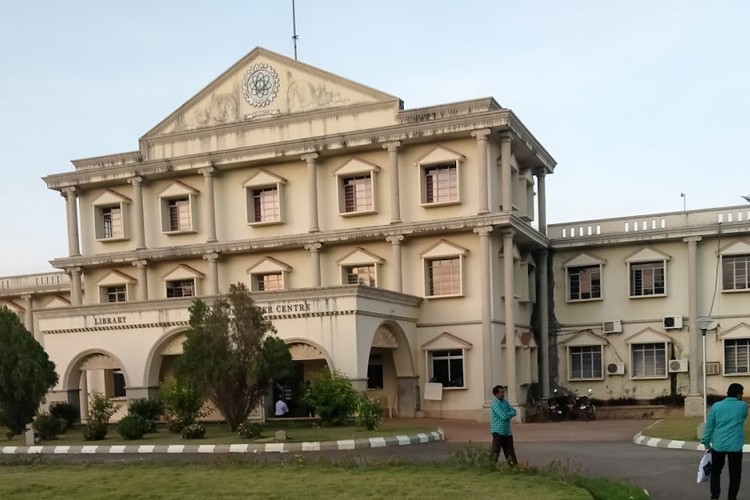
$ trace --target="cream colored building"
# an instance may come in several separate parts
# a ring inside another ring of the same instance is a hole
[[[596,397],[646,396],[668,393],[673,379],[682,393],[699,393],[697,349],[690,341],[696,315],[709,313],[720,322],[718,342],[709,331],[709,360],[720,360],[721,374],[708,380],[718,392],[729,377],[747,375],[750,314],[741,294],[717,288],[714,310],[707,309],[718,259],[739,268],[750,256],[748,215],[738,208],[550,226],[546,225],[545,176],[554,172],[555,161],[512,112],[489,98],[408,110],[398,98],[262,49],[255,49],[140,139],[137,151],[74,161],[75,171],[45,177],[48,187],[63,194],[67,212],[69,255],[51,262],[63,272],[0,279],[0,301],[18,312],[57,365],[61,380],[49,398],[87,406],[88,394],[95,389],[123,401],[153,395],[179,355],[193,297],[213,298],[237,281],[246,283],[294,354],[299,382],[326,366],[346,373],[355,387],[383,400],[400,415],[437,415],[486,420],[493,385],[508,384],[508,400],[522,411],[529,398],[549,395],[551,380],[569,387],[594,387]],[[629,294],[629,272],[658,273],[655,261],[666,269],[666,292]],[[643,362],[655,353],[667,360],[689,359],[690,374],[662,372],[663,361]],[[724,375],[726,351],[744,359],[740,374]],[[425,384],[442,382],[441,401],[424,400]],[[664,329],[666,316],[682,322],[683,328]],[[690,268],[697,277],[687,285]]]

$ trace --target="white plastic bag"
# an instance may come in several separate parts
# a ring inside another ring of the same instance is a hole
[[[697,483],[708,482],[711,471],[712,464],[711,459],[711,450],[707,449],[700,461],[698,468],[697,475]]]

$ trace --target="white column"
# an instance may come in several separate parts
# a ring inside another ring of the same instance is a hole
[[[309,251],[311,256],[311,272],[313,280],[312,287],[321,287],[321,275],[320,254],[320,250],[322,246],[320,243],[313,243],[304,246]]]
[[[26,294],[21,297],[24,302],[24,309],[23,324],[26,329],[33,335],[33,298],[31,294]]]
[[[512,192],[513,187],[512,184],[511,159],[511,137],[508,133],[501,137],[501,182],[502,204],[502,211],[508,213],[512,212],[513,207]]]
[[[320,232],[318,217],[318,203],[317,178],[316,159],[320,156],[316,153],[304,155],[300,158],[307,163],[308,181],[308,198],[309,228],[309,232]]]
[[[543,170],[537,174],[538,198],[538,222],[539,232],[545,235],[547,234],[546,202],[546,188],[545,183],[546,175]]]
[[[488,166],[488,135],[492,132],[488,129],[481,129],[470,133],[477,140],[477,156],[478,202],[478,215],[486,214],[490,212],[489,207],[489,198],[488,181],[489,177]]]
[[[515,329],[514,310],[515,306],[514,289],[513,231],[507,231],[503,233],[503,240],[504,310],[506,358],[507,396],[508,402],[515,406],[518,405],[517,389],[516,384]]]
[[[132,263],[138,270],[138,286],[137,301],[147,301],[148,297],[147,260],[139,260]]]
[[[205,217],[206,243],[212,243],[217,241],[216,230],[215,203],[214,180],[214,172],[217,170],[213,167],[208,167],[199,171],[204,177],[206,197]]]
[[[209,272],[208,274],[210,283],[206,295],[220,295],[219,277],[218,268],[218,263],[219,253],[210,253],[203,256],[204,259],[208,262],[209,266]]]
[[[404,239],[404,235],[394,235],[386,238],[386,240],[392,244],[392,276],[391,274],[392,289],[398,292],[402,292],[403,288],[402,261],[402,242]]]
[[[400,198],[399,171],[398,148],[402,144],[398,141],[383,143],[383,147],[388,150],[389,164],[390,194],[391,215],[390,224],[402,223],[400,212]]]
[[[73,267],[68,270],[70,275],[71,285],[71,303],[73,306],[82,305],[82,284],[81,275],[82,271],[80,267]]]
[[[697,323],[697,308],[698,299],[697,276],[697,244],[702,238],[698,236],[693,237],[687,237],[682,240],[688,244],[688,286],[689,308],[690,324],[688,337],[689,341],[689,395],[694,396],[700,394],[699,387],[699,376],[701,368],[699,352],[702,347],[702,338]]]
[[[79,403],[81,412],[81,423],[87,423],[89,416],[89,409],[88,386],[88,382],[87,378],[88,372],[87,370],[81,370],[80,372],[81,376],[80,383]]]
[[[143,204],[142,177],[137,176],[132,178],[128,181],[133,187],[133,197],[135,214],[132,218],[134,227],[135,250],[146,249],[145,240],[145,229]]]
[[[77,209],[77,194],[78,188],[74,187],[68,187],[62,189],[61,195],[66,199],[66,213],[68,236],[69,256],[81,256],[79,241],[78,216]]]
[[[480,290],[481,310],[482,338],[484,406],[489,407],[491,403],[491,390],[494,385],[492,378],[493,370],[493,354],[495,354],[492,348],[491,301],[491,274],[490,251],[490,239],[489,234],[492,230],[491,225],[474,228],[474,232],[479,235],[480,243]]]
[[[545,248],[537,253],[537,265],[539,285],[537,291],[537,303],[540,313],[541,361],[541,378],[542,398],[549,398],[550,394],[550,376],[549,353],[549,335],[548,272],[548,252]]]

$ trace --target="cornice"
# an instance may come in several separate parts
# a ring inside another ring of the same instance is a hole
[[[543,164],[547,173],[553,173],[556,163],[554,159],[549,153],[525,126],[515,114],[509,110],[509,127],[518,138],[523,141],[527,148],[537,156]]]

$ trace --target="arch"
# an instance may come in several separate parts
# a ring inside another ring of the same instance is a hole
[[[307,345],[311,347],[320,352],[322,356],[330,370],[334,370],[334,365],[330,356],[326,349],[324,349],[320,344],[305,338],[293,337],[283,339],[286,345],[291,348],[292,344],[298,344]]]
[[[146,360],[143,379],[144,383],[147,387],[154,387],[159,385],[159,374],[161,366],[161,358],[163,349],[168,346],[182,334],[189,330],[189,326],[179,326],[166,331],[152,346],[147,355]]]
[[[126,387],[130,385],[129,375],[123,363],[119,358],[109,351],[99,348],[91,348],[83,351],[73,358],[69,364],[63,377],[63,385],[62,389],[65,391],[78,389],[80,382],[80,368],[86,360],[94,356],[103,355],[113,360],[122,372],[125,380]]]
[[[396,322],[392,320],[386,320],[379,325],[373,335],[368,352],[372,352],[373,347],[384,348],[391,349],[397,377],[412,377],[416,376],[415,365],[411,347],[401,326]]]

